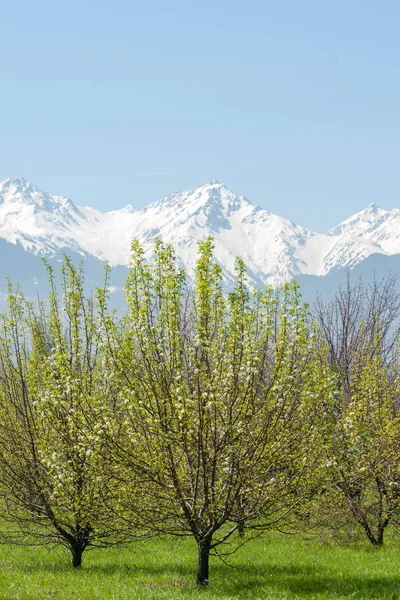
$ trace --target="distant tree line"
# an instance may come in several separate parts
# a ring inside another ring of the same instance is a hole
[[[313,308],[303,303],[297,283],[255,291],[249,287],[243,260],[236,261],[236,278],[231,291],[224,291],[220,266],[213,259],[213,241],[201,241],[193,283],[189,281],[171,246],[156,241],[152,258],[148,261],[139,242],[133,242],[130,269],[126,284],[126,313],[118,316],[108,305],[109,269],[105,269],[104,284],[92,298],[84,296],[84,273],[65,256],[61,268],[61,289],[56,288],[54,270],[48,265],[50,295],[45,301],[29,302],[19,287],[9,283],[7,310],[0,316],[0,520],[2,541],[23,544],[63,544],[71,551],[73,567],[80,567],[84,550],[162,534],[193,538],[198,548],[197,584],[208,584],[210,554],[225,555],[262,532],[275,530],[323,535],[363,533],[372,545],[382,545],[386,528],[398,526],[400,514],[400,366],[398,341],[400,305],[394,278],[368,284],[347,282],[327,304],[320,298]]]

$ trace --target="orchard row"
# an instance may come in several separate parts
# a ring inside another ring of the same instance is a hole
[[[161,534],[194,537],[198,548],[197,584],[208,584],[210,553],[222,554],[265,530],[306,531],[314,533],[359,532],[375,545],[382,544],[386,528],[395,527],[400,515],[400,367],[396,327],[400,306],[394,279],[340,288],[330,304],[319,300],[312,308],[303,302],[297,284],[288,284],[279,289],[251,290],[243,261],[237,259],[235,280],[225,292],[220,266],[213,261],[213,241],[200,242],[196,271],[190,280],[180,266],[172,247],[157,241],[149,261],[138,242],[132,244],[132,258],[126,285],[126,311],[122,316],[109,309],[109,274],[106,267],[104,286],[89,298],[84,292],[84,273],[64,256],[60,286],[49,264],[50,297],[35,303],[29,302],[17,286],[9,285],[8,306],[0,320],[0,473],[1,533],[3,541],[22,543],[63,543],[71,552],[73,566],[80,567],[84,550],[90,546],[105,546]]]

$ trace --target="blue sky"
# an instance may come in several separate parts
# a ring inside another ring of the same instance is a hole
[[[52,193],[70,195],[75,202],[112,210],[129,202],[140,207],[167,194],[217,179],[265,208],[314,229],[324,230],[374,201],[387,208],[400,205],[400,3],[396,1],[338,0],[331,2],[305,0],[253,1],[164,1],[4,0],[0,5],[0,178],[23,176]]]

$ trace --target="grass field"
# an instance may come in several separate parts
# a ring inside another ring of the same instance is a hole
[[[241,598],[281,600],[304,599],[400,599],[400,543],[392,543],[380,550],[366,546],[355,548],[336,547],[313,541],[304,541],[298,538],[274,537],[255,540],[228,559],[233,567],[228,566],[215,557],[210,562],[211,585],[207,589],[199,590],[194,586],[196,561],[195,546],[189,541],[153,540],[134,544],[128,549],[91,550],[84,555],[84,567],[74,572],[69,566],[69,556],[64,549],[1,547],[0,600],[40,600],[44,599],[105,600],[191,599],[200,598],[224,600]]]

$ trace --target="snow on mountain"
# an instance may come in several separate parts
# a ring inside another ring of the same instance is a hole
[[[319,273],[309,273],[311,274],[326,275],[332,271],[342,268],[347,268],[351,269],[358,264],[373,254],[388,254],[377,244],[369,241],[357,236],[355,236],[350,233],[344,232],[343,234],[335,236],[331,234],[330,238],[334,243],[333,247],[323,256],[321,268]]]
[[[245,197],[238,195],[216,180],[191,190],[171,195],[140,210],[136,210],[130,205],[118,210],[103,213],[94,208],[77,206],[69,198],[49,195],[23,179],[10,179],[0,183],[0,238],[21,246],[30,253],[54,256],[61,251],[72,251],[86,257],[109,261],[113,266],[129,264],[131,238],[139,238],[149,256],[156,236],[173,244],[181,261],[191,274],[197,255],[197,242],[210,234],[215,239],[215,255],[222,267],[227,281],[233,277],[235,257],[240,255],[247,264],[250,277],[254,284],[272,283],[276,284],[301,275],[324,275],[344,267],[353,267],[374,254],[390,255],[400,253],[400,209],[386,211],[373,205],[342,223],[326,234],[316,233],[250,203]]]
[[[0,237],[14,244],[19,243],[27,250],[35,254],[39,253],[52,255],[61,249],[71,249],[82,253],[74,238],[69,235],[69,229],[77,224],[82,217],[80,210],[69,198],[58,196],[52,196],[40,190],[34,185],[21,178],[16,179],[8,179],[0,183]]]
[[[378,245],[387,253],[391,255],[400,253],[400,208],[395,208],[390,210],[386,210],[373,203],[360,212],[347,219],[331,230],[329,233],[333,235],[342,235],[345,233],[359,237]]]
[[[159,236],[165,241],[173,244],[184,265],[192,272],[197,253],[197,241],[211,234],[215,242],[215,256],[221,264],[228,279],[232,276],[236,257],[240,255],[247,264],[250,274],[255,283],[265,282],[267,278],[274,283],[290,277],[293,272],[298,272],[300,261],[296,254],[296,249],[306,243],[312,232],[253,205],[244,197],[236,195],[223,184],[213,181],[201,187],[181,193],[173,194],[137,212],[134,216],[134,229],[129,233],[141,240],[146,250],[150,255],[154,239]]]
[[[8,179],[0,183],[0,203],[3,210],[12,207],[31,207],[31,212],[45,211],[43,212],[55,214],[67,220],[73,219],[73,215],[79,213],[78,209],[69,198],[58,196],[52,196],[47,193],[40,190],[34,185],[22,178]]]

